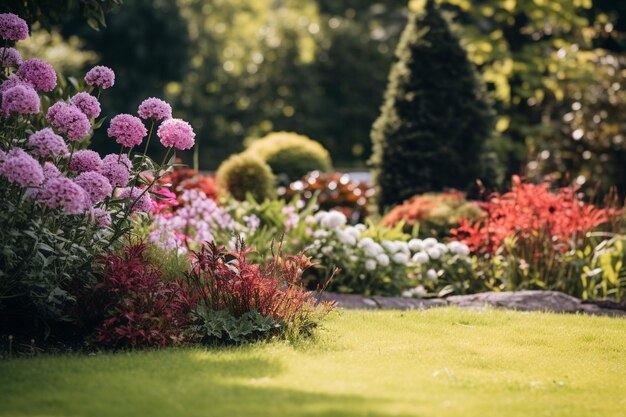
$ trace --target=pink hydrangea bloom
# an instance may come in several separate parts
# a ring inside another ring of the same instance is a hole
[[[172,109],[170,105],[166,102],[158,98],[150,97],[143,101],[140,105],[138,109],[138,113],[141,118],[146,119],[152,119],[157,120],[170,119],[172,116]]]
[[[99,208],[92,208],[90,211],[91,216],[95,224],[100,227],[106,227],[112,224],[111,214],[103,209]]]
[[[189,149],[195,144],[195,134],[190,124],[180,119],[167,119],[159,127],[157,133],[163,146],[168,147],[173,146],[180,150]]]
[[[51,162],[48,161],[44,163],[43,170],[44,177],[46,181],[53,178],[57,178],[57,177],[61,176],[61,173],[57,166],[55,165]]]
[[[45,157],[52,157],[65,155],[69,152],[66,144],[62,137],[58,135],[50,128],[45,128],[30,135],[28,142],[28,147],[31,148],[31,152],[33,155]]]
[[[40,110],[40,99],[36,91],[31,87],[25,84],[21,84],[8,89],[2,95],[2,100],[1,111],[3,115],[7,116],[12,113],[31,114],[37,114]]]
[[[132,210],[135,211],[147,212],[151,212],[153,207],[152,200],[149,193],[143,188],[137,187],[127,187],[120,191],[119,198],[130,199],[130,204],[133,204]]]
[[[125,187],[128,183],[130,176],[130,171],[131,163],[126,155],[121,155],[121,159],[117,154],[109,154],[103,158],[101,168],[100,166],[99,172],[108,179],[111,185],[115,187]]]
[[[70,103],[74,105],[80,109],[88,118],[96,118],[100,115],[101,109],[100,103],[98,102],[97,98],[85,92],[79,92],[70,99]]]
[[[23,62],[15,74],[20,77],[20,78],[32,84],[37,91],[42,91],[47,92],[52,90],[56,86],[57,80],[57,75],[52,66],[46,62],[36,58],[32,58]]]
[[[15,48],[7,47],[0,47],[0,66],[5,67],[18,66],[22,64],[22,58],[19,52]]]
[[[66,213],[71,214],[77,214],[85,212],[89,207],[88,195],[80,186],[67,177],[61,176],[49,179],[45,184],[42,190],[37,197],[37,201],[53,209],[60,209]]]
[[[90,122],[86,115],[76,106],[59,101],[51,106],[48,110],[46,117],[48,123],[61,132],[67,135],[67,138],[72,141],[79,141],[88,135],[91,128]]]
[[[103,200],[107,197],[111,196],[112,192],[112,187],[107,178],[97,172],[89,171],[91,172],[84,172],[78,175],[74,180],[74,182],[83,188],[87,193],[89,195],[91,204],[94,204]]]
[[[105,66],[96,66],[89,70],[85,76],[85,80],[88,85],[93,87],[97,87],[101,89],[107,89],[113,86],[115,82],[115,74],[113,70]]]
[[[102,160],[97,152],[90,150],[79,150],[72,155],[69,162],[69,166],[70,170],[78,172],[82,172],[97,171],[101,168],[102,164]]]
[[[115,137],[117,143],[130,148],[140,144],[145,136],[147,135],[147,130],[142,121],[138,118],[129,114],[119,114],[112,118],[107,133],[109,137]]]
[[[27,24],[25,20],[16,15],[12,13],[2,13],[0,16],[0,35],[3,39],[7,40],[11,40],[15,41],[27,39],[29,34],[29,29]]]
[[[35,159],[20,148],[14,148],[4,157],[4,161],[0,167],[0,175],[6,178],[9,182],[18,184],[24,187],[35,187],[40,185],[44,180],[44,175],[42,167]]]

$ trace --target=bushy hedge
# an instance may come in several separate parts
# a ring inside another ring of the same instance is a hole
[[[253,142],[248,149],[247,153],[257,155],[268,163],[274,174],[289,182],[299,179],[308,173],[315,170],[326,172],[332,170],[332,163],[329,152],[319,143],[305,136],[294,133],[286,132],[275,132]]]
[[[249,152],[233,155],[222,163],[217,171],[217,175],[219,186],[224,189],[236,199],[241,201],[245,199],[248,192],[258,201],[275,198],[276,191],[274,186],[275,178],[269,165],[260,158]]]

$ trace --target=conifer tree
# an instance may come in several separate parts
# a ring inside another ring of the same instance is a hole
[[[429,0],[421,13],[411,15],[396,50],[396,60],[392,66],[381,114],[372,127],[373,154],[370,161],[377,194],[377,203],[380,211],[417,194],[451,188],[464,190],[482,175],[481,163],[484,144],[492,133],[492,111],[485,97],[482,84],[472,63],[433,1]]]

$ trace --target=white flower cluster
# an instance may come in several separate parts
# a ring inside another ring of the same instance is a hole
[[[409,270],[417,269],[419,275],[431,281],[435,281],[443,274],[443,270],[434,269],[441,266],[443,261],[469,255],[469,249],[465,244],[455,241],[445,244],[434,238],[403,240],[384,240],[378,241],[371,237],[372,233],[367,233],[367,226],[360,224],[353,226],[348,225],[345,215],[338,211],[320,211],[313,217],[319,228],[313,234],[314,240],[310,252],[317,260],[336,265],[341,268],[344,275],[357,274],[360,279],[376,275],[404,281]]]

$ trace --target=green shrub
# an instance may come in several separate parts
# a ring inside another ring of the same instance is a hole
[[[411,16],[396,51],[397,61],[392,68],[381,114],[372,129],[373,153],[371,161],[379,211],[405,200],[417,194],[450,188],[464,190],[482,175],[483,144],[492,135],[492,112],[484,96],[482,87],[474,67],[432,0],[429,0],[423,13]]]
[[[287,132],[271,133],[260,139],[253,142],[246,152],[257,155],[266,161],[274,173],[286,182],[294,181],[301,178],[309,172],[316,170],[326,172],[332,170],[332,163],[329,152],[319,143],[305,136]]]
[[[261,201],[275,197],[276,191],[274,186],[275,178],[268,164],[258,157],[250,153],[243,153],[233,155],[223,162],[218,169],[217,176],[220,187],[224,189],[236,199],[241,201],[245,200],[247,193],[250,193],[257,201]]]

